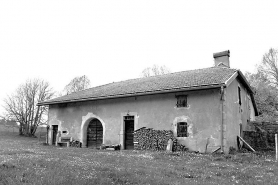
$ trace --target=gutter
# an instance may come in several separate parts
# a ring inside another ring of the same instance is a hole
[[[48,102],[41,102],[37,103],[37,106],[49,105],[65,103],[84,102],[84,101],[101,100],[108,99],[123,98],[128,97],[141,96],[159,94],[171,93],[185,91],[190,91],[210,89],[219,88],[223,86],[223,84],[211,84],[206,86],[186,87],[174,89],[166,89],[154,91],[134,93],[130,94],[122,94],[111,96],[93,97],[86,98],[80,99],[67,100]]]

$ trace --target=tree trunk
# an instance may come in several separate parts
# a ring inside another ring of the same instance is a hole
[[[32,129],[30,133],[32,136],[36,136],[35,135],[37,129],[37,125],[35,123],[32,127]]]
[[[23,126],[21,122],[20,121],[19,131],[19,135],[23,135]]]

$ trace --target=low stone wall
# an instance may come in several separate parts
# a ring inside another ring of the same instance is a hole
[[[267,134],[264,134],[259,132],[251,131],[243,131],[243,139],[253,148],[257,151],[268,149],[270,148],[269,144],[267,140]]]
[[[251,125],[252,129],[248,131],[243,131],[243,137],[246,142],[247,142],[256,150],[274,149],[275,145],[275,134],[278,134],[278,124],[275,122],[250,122],[252,123],[248,123]]]
[[[278,124],[275,122],[255,122],[256,125],[260,126],[265,130],[269,132],[276,132],[277,134],[278,130]]]
[[[170,130],[154,130],[150,128],[146,128],[144,127],[134,131],[134,149],[137,150],[157,150],[155,151],[162,150],[166,150],[167,145],[169,140],[171,139],[173,141],[173,145],[172,150],[175,151],[187,151],[188,149],[183,145],[179,144],[172,131]]]

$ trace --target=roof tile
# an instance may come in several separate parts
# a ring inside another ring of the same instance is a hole
[[[167,74],[163,75],[153,76],[145,78],[130,79],[125,81],[115,82],[91,88],[84,90],[43,102],[40,102],[39,105],[45,105],[59,103],[89,99],[95,99],[124,96],[134,94],[143,94],[149,92],[165,91],[169,90],[186,88],[207,86],[214,85],[224,84],[237,70],[229,68],[223,67],[210,67],[212,68],[207,68],[185,71]]]

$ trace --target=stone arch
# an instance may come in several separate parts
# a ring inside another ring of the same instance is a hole
[[[96,115],[92,113],[88,113],[86,116],[82,116],[81,133],[80,142],[81,140],[82,146],[83,147],[87,147],[87,129],[89,124],[91,120],[96,119],[98,119],[102,125],[103,129],[103,143],[105,139],[105,124],[103,120],[98,116],[96,116]]]

